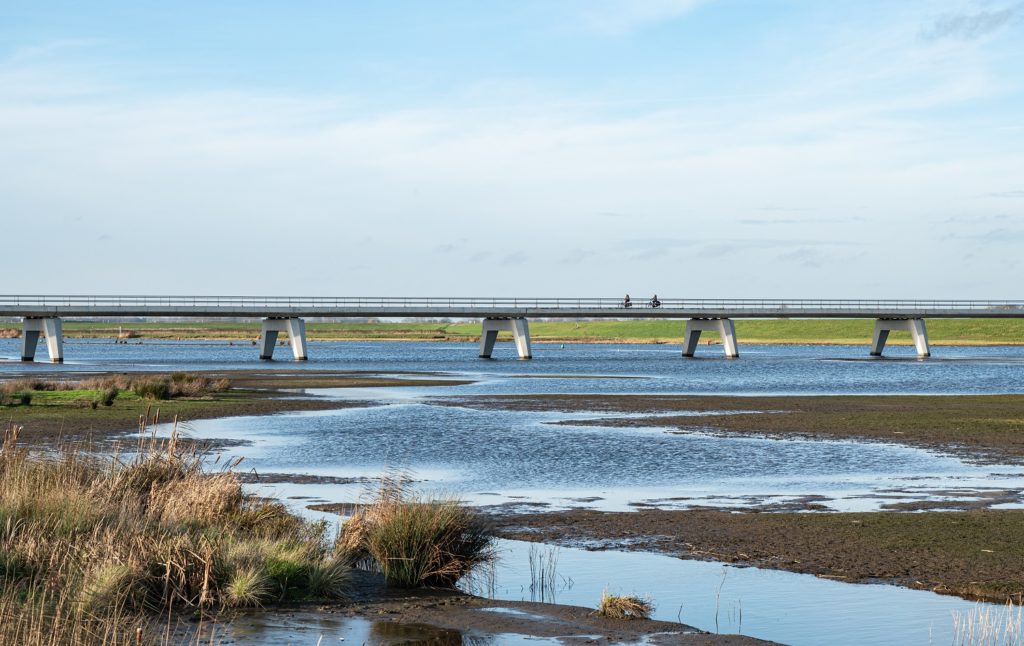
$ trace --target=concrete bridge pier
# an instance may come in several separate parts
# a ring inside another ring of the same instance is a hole
[[[482,322],[482,329],[479,354],[480,358],[491,358],[494,347],[499,331],[508,331],[512,332],[518,355],[520,359],[528,359],[532,358],[528,323],[526,318],[485,318]]]
[[[924,319],[880,319],[876,320],[870,352],[871,356],[881,356],[885,346],[890,331],[906,331],[910,332],[918,357],[930,357],[930,352]]]
[[[40,334],[46,338],[47,348],[51,362],[58,363],[63,363],[63,347],[62,324],[61,319],[57,317],[26,317],[23,321],[22,361],[30,362],[34,360]]]
[[[701,335],[702,331],[718,332],[723,344],[726,358],[738,358],[739,356],[734,324],[732,320],[727,318],[719,319],[687,319],[684,337],[683,357],[693,357]]]
[[[297,317],[281,318],[272,317],[262,320],[260,343],[260,360],[272,360],[279,332],[287,332],[289,337],[294,359],[298,361],[307,360],[305,320]]]

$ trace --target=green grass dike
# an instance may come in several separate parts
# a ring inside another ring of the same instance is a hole
[[[684,323],[680,320],[605,320],[555,321],[533,320],[530,324],[531,337],[538,342],[601,343],[681,343]],[[66,321],[63,327],[67,338],[119,338],[127,342],[146,339],[178,340],[219,339],[254,343],[259,335],[259,323],[214,321],[123,323]],[[796,344],[867,344],[873,332],[873,321],[869,319],[826,319],[748,320],[738,319],[735,323],[740,343],[757,344],[783,343]],[[480,337],[479,322],[444,323],[433,322],[322,323],[308,322],[307,330],[310,340],[474,341]],[[927,321],[929,337],[932,345],[1024,345],[1024,319],[933,319]],[[909,333],[893,332],[888,343],[910,344]],[[0,336],[11,337],[19,335],[20,330],[13,326],[0,330]],[[705,335],[707,340],[718,341],[713,335]]]

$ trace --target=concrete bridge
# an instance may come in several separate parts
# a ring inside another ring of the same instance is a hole
[[[260,359],[271,359],[279,332],[287,332],[295,360],[307,360],[306,318],[481,318],[480,357],[490,359],[499,331],[511,331],[519,358],[532,357],[528,322],[529,318],[560,318],[679,319],[684,357],[693,357],[702,332],[718,333],[727,357],[739,357],[734,319],[838,318],[875,320],[870,355],[881,356],[890,331],[909,331],[919,356],[930,356],[925,321],[930,318],[1024,318],[1024,301],[904,300],[769,300],[663,299],[658,302],[600,298],[448,298],[140,296],[17,296],[0,296],[0,317],[14,317],[23,319],[22,361],[33,361],[40,336],[45,338],[51,362],[63,362],[63,339],[61,323],[64,318],[131,317],[262,318]]]

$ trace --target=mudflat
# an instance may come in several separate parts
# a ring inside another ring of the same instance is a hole
[[[720,561],[810,574],[851,582],[882,582],[980,600],[1021,603],[1024,598],[1024,544],[1018,538],[1024,534],[1024,510],[980,510],[964,512],[774,513],[738,513],[720,510],[647,510],[632,512],[607,512],[576,510],[499,517],[496,522],[500,534],[506,538],[612,549],[658,552],[683,558]]]
[[[591,420],[572,419],[565,424],[622,427],[668,427],[680,432],[713,432],[824,439],[848,439],[891,442],[948,452],[964,458],[990,462],[1017,463],[1024,461],[1024,394],[993,395],[789,396],[554,395],[510,395],[463,397],[437,403],[500,410],[623,413],[622,417],[603,417]]]

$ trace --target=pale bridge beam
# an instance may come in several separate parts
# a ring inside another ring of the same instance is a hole
[[[722,318],[720,319],[687,319],[684,337],[683,357],[693,358],[701,335],[702,331],[717,332],[721,339],[727,358],[739,358],[735,329],[732,319]]]
[[[34,360],[39,339],[41,334],[45,337],[48,351],[51,362],[58,363],[63,363],[63,340],[61,319],[57,317],[47,317],[35,318],[27,317],[23,319],[22,360],[28,362]]]
[[[878,319],[875,324],[870,354],[877,357],[882,356],[890,331],[905,331],[910,332],[913,343],[919,357],[930,357],[930,351],[924,319]]]
[[[491,358],[494,346],[499,332],[504,331],[511,332],[520,359],[528,359],[532,358],[529,330],[527,319],[523,318],[485,318],[482,322],[482,329],[479,354],[480,358]]]
[[[267,318],[262,321],[260,341],[260,360],[272,360],[279,332],[287,332],[290,342],[294,358],[296,361],[307,360],[306,339],[306,329],[304,319],[293,317],[288,318]]]

